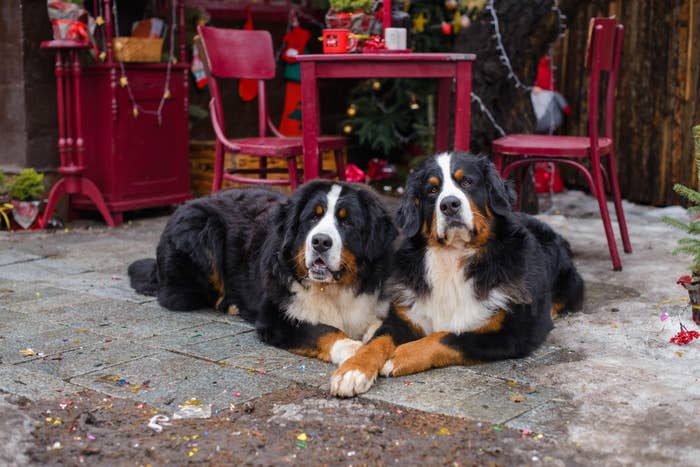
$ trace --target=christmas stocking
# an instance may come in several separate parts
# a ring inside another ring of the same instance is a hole
[[[301,99],[300,76],[300,66],[295,59],[299,54],[303,54],[307,43],[311,36],[310,32],[302,28],[297,24],[283,37],[284,47],[281,57],[285,64],[284,76],[286,80],[285,99],[284,109],[279,127],[280,132],[286,136],[296,136],[302,134],[301,121]]]
[[[239,95],[243,101],[251,101],[256,98],[258,91],[258,85],[257,80],[251,79],[241,79],[239,82]],[[243,29],[248,30],[253,30],[253,20],[251,11],[249,7],[246,9],[247,13],[247,19],[244,25]]]

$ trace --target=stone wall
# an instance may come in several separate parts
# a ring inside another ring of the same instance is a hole
[[[51,39],[52,35],[47,15],[45,2],[34,0],[5,0],[0,3],[0,54],[3,62],[0,68],[0,167],[9,172],[14,172],[24,167],[32,167],[43,171],[55,169],[58,164],[58,156],[56,148],[57,126],[54,74],[53,70],[54,58],[51,53],[42,51],[39,47],[42,40]]]

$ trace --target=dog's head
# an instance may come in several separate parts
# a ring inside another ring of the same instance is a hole
[[[493,164],[484,156],[479,156],[468,153],[441,153],[426,160],[408,177],[404,198],[397,217],[398,223],[408,237],[422,235],[431,243],[447,246],[461,244],[467,247],[478,247],[487,243],[494,217],[507,215],[515,198],[513,190],[503,182]]]
[[[324,283],[356,284],[363,269],[379,259],[388,252],[398,233],[389,214],[374,193],[362,185],[325,181],[314,181],[299,188],[284,205],[280,206],[277,215],[278,238],[281,242],[278,254],[280,273],[291,273],[295,279]]]

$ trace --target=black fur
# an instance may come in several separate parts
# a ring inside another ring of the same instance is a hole
[[[484,301],[494,289],[506,291],[509,297],[506,316],[500,331],[485,333],[464,332],[448,334],[441,342],[461,352],[465,359],[489,360],[522,357],[533,351],[542,343],[553,326],[550,313],[553,303],[562,303],[565,311],[579,310],[583,300],[583,281],[573,265],[569,244],[548,226],[530,215],[510,212],[515,195],[508,184],[504,183],[491,162],[485,157],[468,154],[452,154],[451,171],[462,169],[468,182],[460,188],[482,213],[491,213],[488,217],[488,240],[474,248],[477,252],[466,260],[463,272],[466,278],[473,279],[475,296]],[[431,295],[432,291],[426,276],[425,256],[431,240],[426,232],[432,218],[437,195],[431,192],[431,185],[427,182],[431,176],[443,177],[434,157],[423,162],[408,179],[404,198],[397,215],[397,221],[406,236],[397,254],[389,292],[394,295],[394,301],[410,307],[406,300],[407,295],[414,300]],[[392,313],[375,335],[391,335],[398,344],[421,337],[409,329],[409,324]],[[451,331],[445,328],[432,331]],[[460,261],[456,252],[455,261]]]
[[[323,181],[315,181],[301,187],[289,198],[279,193],[263,189],[229,190],[192,201],[178,208],[167,224],[157,247],[157,258],[136,261],[128,268],[132,286],[137,292],[157,295],[159,304],[172,310],[191,310],[215,306],[225,312],[234,304],[243,318],[255,324],[261,338],[269,344],[288,349],[303,349],[313,346],[320,336],[339,329],[321,323],[313,324],[288,318],[285,313],[294,296],[291,288],[294,283],[302,284],[305,280],[296,267],[295,257],[315,222],[314,206],[322,203],[333,185],[342,186],[341,199],[350,216],[339,228],[344,249],[351,253],[358,265],[357,278],[347,287],[352,287],[355,294],[373,293],[381,287],[389,272],[387,252],[398,233],[389,215],[372,192],[360,185]],[[217,277],[222,286],[218,291],[216,285]]]

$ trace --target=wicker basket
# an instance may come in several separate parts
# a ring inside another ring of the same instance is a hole
[[[162,53],[163,39],[155,38],[125,37],[118,37],[113,39],[114,60],[125,62],[160,62]]]

